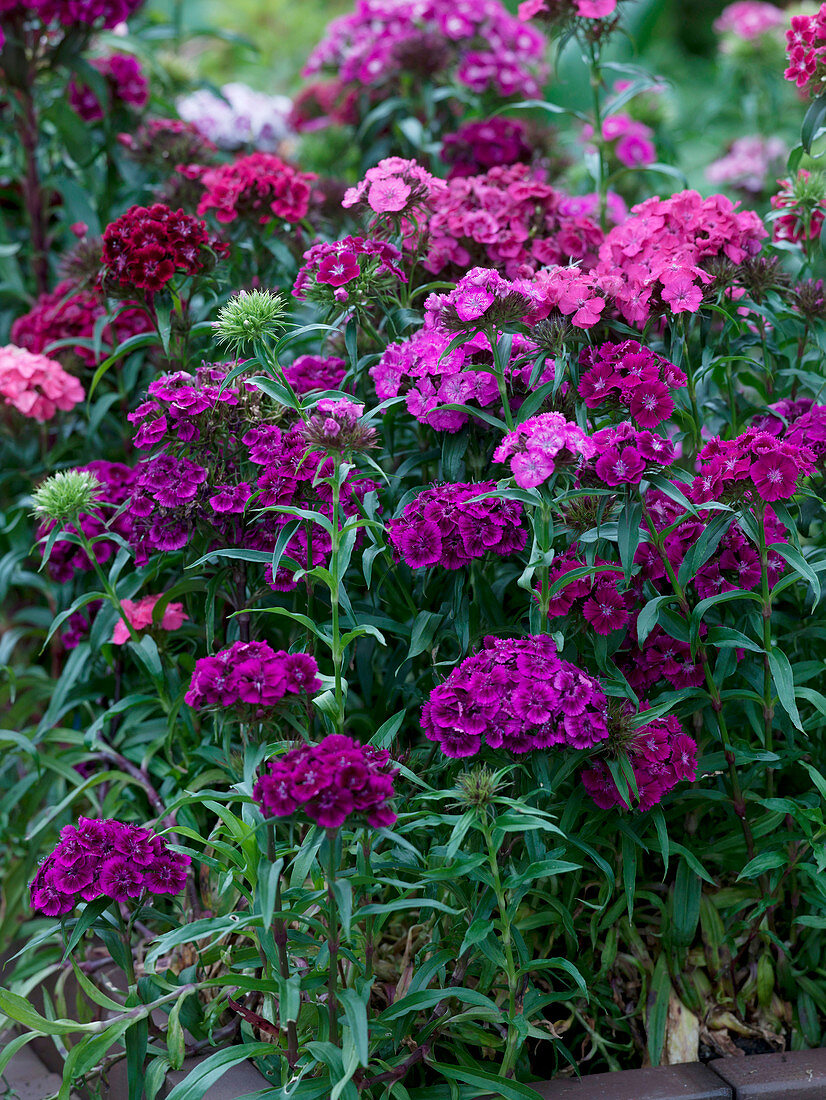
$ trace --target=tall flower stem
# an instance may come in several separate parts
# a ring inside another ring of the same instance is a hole
[[[282,915],[282,883],[280,873],[276,886],[274,905],[275,914],[273,928],[273,937],[278,953],[280,975],[286,984],[290,976],[286,923]],[[287,1032],[287,1063],[293,1070],[298,1061],[298,1035],[295,1021],[288,1021],[286,1026]],[[274,823],[270,820],[267,824],[267,855],[269,863],[274,864],[276,857],[275,832]]]
[[[335,732],[341,734],[344,729],[343,656],[340,625],[340,592],[342,581],[339,575],[341,540],[340,520],[341,514],[341,485],[347,473],[347,467],[338,459],[332,480],[332,516],[331,549],[329,568],[331,576],[330,590],[331,610],[331,641],[330,645],[334,674],[335,724]]]
[[[327,898],[327,925],[329,960],[328,991],[327,999],[328,1015],[328,1040],[336,1046],[338,1043],[338,1000],[337,996],[338,974],[339,921],[337,904],[335,894],[335,885],[337,870],[336,851],[337,829],[329,827],[326,831],[327,839],[327,861],[326,876]]]
[[[727,766],[731,790],[732,806],[741,824],[749,859],[753,859],[755,851],[754,839],[747,817],[746,805],[736,768],[734,753],[731,744],[723,711],[723,702],[712,672],[706,647],[700,638],[697,648],[708,692]],[[690,623],[692,611],[685,592],[676,575],[664,547],[661,533],[657,530],[646,505],[644,497],[640,492],[639,497],[650,540],[663,565],[678,603],[678,607],[686,623]]]
[[[770,656],[772,648],[772,602],[768,571],[768,549],[766,541],[766,504],[761,501],[756,511],[761,578],[761,606],[763,645],[763,698],[764,744],[767,752],[773,752],[773,719],[774,713]],[[767,774],[767,790],[769,798],[774,796],[774,772],[770,767]]]
[[[508,431],[512,431],[514,427],[514,420],[510,406],[505,373],[508,364],[503,361],[500,344],[493,329],[486,332],[493,356],[495,375],[502,404],[504,416]]]
[[[553,517],[551,504],[544,501],[533,513],[534,532],[537,546],[542,555],[543,561],[539,571],[540,578],[539,607],[540,622],[539,627],[541,633],[551,634],[551,625],[549,616],[550,594],[550,567],[546,562],[553,540]]]
[[[596,187],[598,198],[598,212],[601,229],[605,232],[607,228],[607,204],[608,174],[605,159],[601,95],[603,85],[599,43],[591,41],[588,45],[587,55],[594,119],[594,134],[593,139],[597,156],[597,172]]]
[[[505,1078],[511,1075],[518,1052],[519,1033],[516,1025],[518,982],[518,973],[514,953],[514,945],[508,913],[507,898],[502,882],[497,853],[488,821],[485,817],[480,825],[484,838],[494,893],[496,897],[499,916],[499,931],[505,960],[508,991],[508,1022],[505,1052],[499,1071],[499,1076]]]
[[[29,87],[17,89],[18,110],[16,114],[17,131],[24,160],[24,175],[22,183],[22,191],[31,237],[31,266],[38,294],[46,293],[49,288],[48,243],[48,213],[47,200],[40,176],[38,160],[39,120],[32,90],[35,83],[35,73],[31,72]]]

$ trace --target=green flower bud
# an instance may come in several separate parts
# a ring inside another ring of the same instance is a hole
[[[51,521],[57,524],[64,525],[75,523],[80,514],[90,512],[99,498],[99,494],[103,487],[92,472],[74,469],[57,473],[46,479],[33,493],[34,516],[42,521]]]
[[[281,296],[273,291],[265,290],[242,291],[226,303],[219,311],[214,327],[217,341],[226,346],[236,355],[249,343],[285,326],[284,315],[286,307]]]

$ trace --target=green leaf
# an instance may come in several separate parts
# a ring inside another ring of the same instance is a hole
[[[802,731],[803,728],[797,706],[795,695],[794,675],[790,662],[781,649],[772,649],[769,653],[769,663],[773,681],[777,690],[779,701],[797,729]]]
[[[491,1094],[504,1100],[537,1100],[537,1093],[533,1088],[476,1068],[449,1065],[435,1062],[429,1062],[430,1067],[449,1080],[460,1082],[480,1090],[483,1095]]]
[[[655,1066],[659,1065],[664,1045],[671,987],[665,953],[661,953],[655,966],[646,1006],[647,1044],[650,1061]]]
[[[822,96],[813,100],[805,114],[801,129],[801,143],[805,153],[810,154],[814,141],[826,123],[826,96]]]
[[[781,866],[785,866],[788,862],[788,856],[786,852],[780,851],[770,851],[761,853],[748,862],[737,877],[737,881],[755,879],[770,870]]]
[[[224,1049],[210,1056],[200,1063],[180,1082],[168,1094],[167,1100],[202,1100],[208,1089],[223,1076],[228,1069],[252,1058],[273,1054],[275,1048],[270,1043],[254,1042]]]
[[[363,992],[359,994],[356,990],[351,988],[340,991],[339,1000],[344,1010],[346,1022],[352,1034],[358,1062],[362,1067],[367,1067],[369,1062],[369,1030],[367,1012],[367,1002],[371,987],[366,985]]]

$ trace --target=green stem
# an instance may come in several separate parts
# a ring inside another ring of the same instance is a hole
[[[508,431],[512,431],[514,427],[514,420],[510,407],[505,374],[507,364],[502,362],[499,344],[494,331],[490,330],[486,334],[493,354],[495,375],[503,408],[504,416]]]
[[[481,828],[485,841],[489,865],[499,914],[499,931],[505,960],[508,991],[508,1028],[505,1052],[498,1075],[504,1078],[511,1076],[518,1051],[519,1032],[516,1025],[518,980],[506,895],[502,883],[497,854],[488,822],[484,819]]]
[[[343,662],[343,653],[341,643],[340,620],[340,593],[341,581],[339,577],[339,559],[341,538],[340,525],[340,507],[341,465],[337,463],[332,482],[332,524],[330,568],[333,581],[330,587],[331,609],[331,648],[335,682],[335,702],[336,712],[335,719],[336,733],[342,734],[344,730],[344,710],[342,666]]]
[[[599,43],[590,42],[588,52],[588,59],[594,119],[594,135],[593,139],[598,158],[597,177],[598,212],[601,229],[605,232],[607,228],[607,200],[608,176],[605,158],[605,145],[602,129],[602,109],[601,98],[602,80]]]
[[[282,884],[280,874],[276,886],[274,905],[275,915],[273,926],[273,937],[278,953],[280,974],[286,984],[290,976],[286,923],[281,913],[282,909]],[[287,1021],[287,1051],[286,1056],[289,1067],[293,1070],[298,1060],[298,1039],[295,1021]],[[272,865],[276,860],[275,829],[274,823],[270,820],[267,824],[267,853],[268,861]]]
[[[773,752],[773,718],[774,712],[770,655],[772,648],[772,603],[768,572],[768,549],[766,541],[766,504],[761,501],[757,509],[758,543],[761,573],[761,609],[763,629],[763,697],[764,745],[767,752]],[[768,797],[774,797],[774,770],[768,767],[767,776]]]
[[[336,1046],[338,1043],[338,1003],[337,999],[339,930],[338,913],[335,895],[336,865],[336,847],[337,829],[327,829],[328,860],[327,867],[327,925],[329,960],[328,991],[328,1040]]]

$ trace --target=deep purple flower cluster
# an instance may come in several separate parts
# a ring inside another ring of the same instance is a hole
[[[95,460],[80,468],[93,473],[102,487],[96,496],[100,503],[111,507],[96,508],[92,513],[79,515],[80,526],[86,537],[91,540],[108,533],[115,537],[98,540],[93,546],[96,560],[103,565],[115,555],[118,547],[117,538],[129,541],[132,533],[132,518],[128,509],[118,514],[118,510],[130,496],[136,477],[136,471],[122,463]],[[92,572],[93,565],[82,546],[65,539],[58,539],[53,546],[48,565],[50,575],[57,583],[66,584],[79,572]],[[55,524],[43,524],[39,532],[40,539],[48,534]],[[68,525],[66,533],[74,533],[75,529]]]
[[[145,564],[152,552],[181,550],[197,535],[211,548],[238,546],[271,552],[289,516],[274,512],[252,514],[246,505],[258,489],[257,507],[308,505],[328,516],[333,512],[330,486],[313,482],[332,473],[332,459],[317,451],[309,451],[300,424],[282,420],[285,414],[247,382],[220,389],[228,368],[204,365],[192,375],[180,371],[157,379],[149,386],[148,400],[129,416],[136,428],[135,445],[157,450],[139,465],[130,508],[134,523],[132,541],[138,565]],[[330,550],[330,536],[319,527],[314,529],[311,549],[303,523],[287,545],[285,554],[306,569],[324,563]],[[348,515],[375,483],[350,472],[342,490],[342,510]],[[274,579],[267,567],[268,582],[279,591],[295,588],[292,572],[282,563]]]
[[[340,390],[346,371],[346,364],[343,359],[333,356],[328,357],[307,354],[298,357],[290,364],[283,368],[285,378],[297,394],[305,394],[315,390]]]
[[[269,762],[268,771],[258,779],[253,794],[267,815],[281,817],[301,811],[323,828],[338,829],[352,815],[364,816],[371,827],[379,828],[391,825],[397,819],[388,802],[394,797],[393,779],[397,773],[387,752],[339,734],[330,734],[317,744],[304,744]]]
[[[744,496],[769,502],[792,497],[796,491],[800,476],[810,476],[815,470],[815,455],[807,446],[783,439],[752,426],[733,440],[713,439],[702,448],[698,457],[702,465],[698,476],[707,500],[718,498],[722,495]]]
[[[803,398],[795,400],[784,399],[769,406],[770,413],[764,416],[756,417],[752,422],[752,426],[762,431],[781,438],[788,443],[804,447],[811,451],[820,464],[826,456],[826,405],[818,405],[810,398]]]
[[[390,540],[397,554],[413,569],[437,565],[453,571],[490,552],[504,556],[520,551],[525,545],[527,533],[522,524],[523,507],[517,502],[494,497],[478,500],[472,499],[495,488],[495,481],[479,483],[457,483],[440,485],[422,492],[405,508],[401,516],[388,522]]]
[[[624,421],[613,427],[605,428],[595,433],[591,438],[596,450],[595,472],[600,481],[609,486],[636,485],[651,472],[671,463],[675,456],[675,449],[670,440],[649,431],[637,431],[629,421]]]
[[[550,597],[548,614],[551,618],[564,616],[574,613],[581,614],[584,619],[597,634],[606,635],[628,624],[633,595],[620,589],[622,570],[618,568],[605,568],[614,564],[597,558],[594,563],[595,571],[592,577],[586,576],[570,580]],[[569,551],[555,559],[549,571],[548,584],[552,586],[563,578],[566,574],[586,567],[586,563]]]
[[[17,0],[3,0],[0,10],[6,16],[30,19],[35,15],[45,25],[56,24],[69,29],[79,25],[111,28],[129,18],[142,4],[144,0],[31,0],[26,4],[22,4]]]
[[[628,754],[639,792],[638,810],[645,811],[659,803],[665,794],[681,781],[692,781],[696,778],[697,745],[693,738],[683,733],[679,721],[672,716],[665,716],[638,728],[635,736],[628,746]],[[621,795],[605,761],[597,760],[581,773],[581,780],[588,793],[597,805],[605,809],[621,806],[628,809],[629,805]]]
[[[40,866],[30,886],[31,908],[51,917],[67,915],[80,902],[107,896],[117,903],[139,898],[146,893],[176,895],[184,888],[190,857],[169,851],[166,840],[149,829],[109,819],[90,819],[81,817],[77,825],[68,825],[61,830],[59,844]]]
[[[496,379],[488,368],[492,362],[492,354],[487,336],[481,332],[460,346],[448,351],[452,336],[430,326],[426,325],[406,340],[388,345],[379,361],[369,372],[375,383],[380,402],[404,393],[408,412],[417,420],[438,431],[457,432],[467,423],[470,414],[458,409],[441,408],[446,405],[461,404],[494,409],[501,408],[501,399]],[[533,363],[528,357],[535,347],[529,340],[518,334],[513,339],[511,358],[505,372],[511,407],[517,409],[530,391],[529,384]],[[534,384],[538,387],[553,378],[554,365],[552,361],[545,363],[542,375]]]
[[[492,90],[501,95],[529,97],[538,94],[544,74],[545,37],[535,29],[522,24],[497,0],[357,0],[354,12],[330,22],[325,37],[313,51],[303,72],[306,76],[330,71],[342,87],[351,87],[378,100],[390,94],[405,73],[442,82],[456,82],[479,94]]]
[[[486,637],[483,649],[467,658],[450,673],[447,680],[433,689],[422,710],[421,725],[429,740],[438,742],[445,755],[455,758],[477,755],[485,741],[489,747],[521,753],[563,745],[576,749],[588,749],[607,738],[606,699],[597,679],[558,656],[553,640],[544,634],[518,639]]]
[[[210,656],[197,660],[185,701],[190,706],[197,709],[212,707],[246,707],[256,709],[277,705],[287,695],[311,694],[320,688],[317,665],[313,657],[305,653],[288,653],[283,650],[274,651],[266,642],[237,642],[228,648]]]
[[[579,381],[579,393],[588,408],[608,407],[620,409],[631,415],[642,428],[650,429],[669,419],[674,409],[674,403],[669,390],[687,385],[687,380],[683,371],[650,349],[633,340],[628,340],[621,343],[604,343],[598,346],[585,347],[580,354],[579,363],[584,372]]]
[[[481,174],[493,167],[531,162],[534,147],[529,143],[527,128],[522,122],[500,116],[495,116],[490,119],[466,122],[454,133],[444,136],[440,157],[450,166],[449,178],[466,177]]]
[[[304,253],[305,263],[299,270],[292,292],[293,296],[301,300],[309,299],[327,305],[366,305],[379,294],[392,291],[400,282],[407,283],[407,278],[400,264],[402,257],[398,249],[388,242],[353,236],[349,236],[334,242],[319,241]]]

